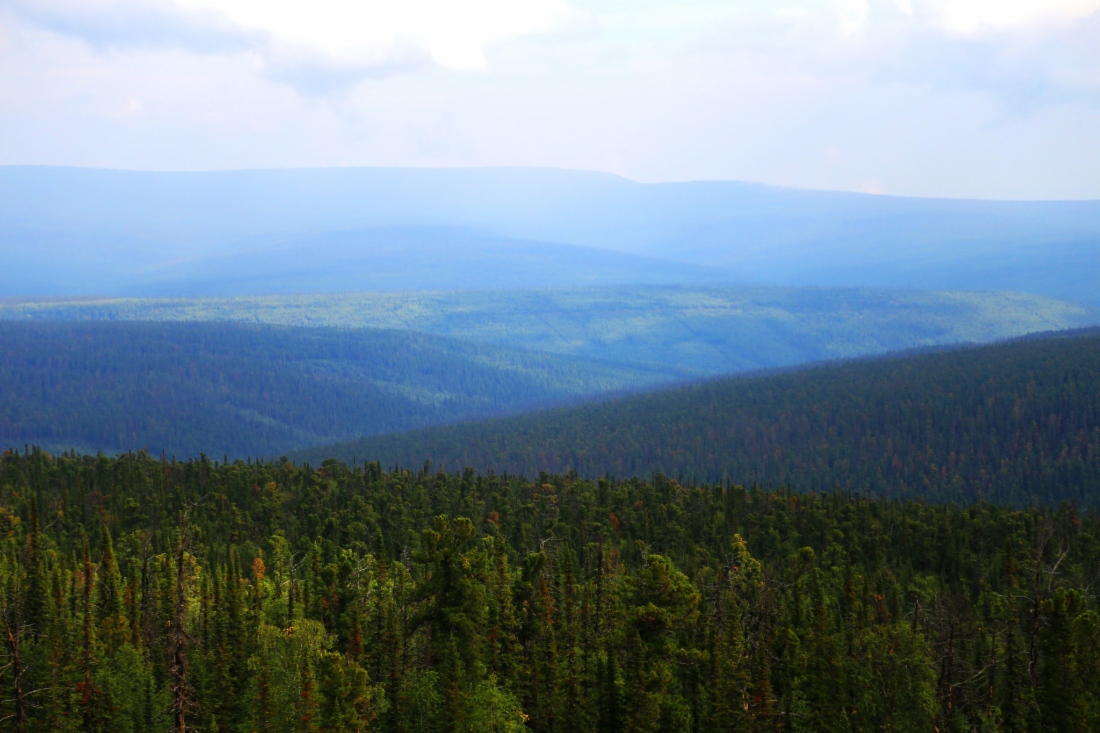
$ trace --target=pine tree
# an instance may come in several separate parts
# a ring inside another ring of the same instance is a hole
[[[629,631],[625,650],[628,663],[624,670],[626,712],[624,730],[631,732],[658,731],[673,715],[679,722],[682,702],[675,693],[676,679],[673,670],[673,661],[680,651],[678,631],[693,624],[698,612],[699,595],[688,579],[664,556],[652,554],[648,556],[633,582]]]
[[[798,725],[800,730],[813,731],[817,733],[846,733],[851,729],[847,711],[847,700],[842,691],[846,689],[844,678],[845,666],[840,655],[840,646],[830,626],[827,602],[822,584],[821,570],[813,570],[813,585],[811,594],[812,610],[811,626],[807,637],[803,667],[797,684],[806,702],[807,710],[804,718]]]
[[[485,562],[484,553],[470,546],[475,533],[471,520],[460,517],[451,522],[443,515],[435,519],[432,529],[425,530],[421,537],[421,548],[415,559],[424,566],[423,576],[415,591],[414,599],[423,603],[423,609],[410,620],[410,629],[428,628],[432,661],[442,672],[442,682],[450,720],[460,723],[462,719],[461,696],[476,683],[483,666],[481,659],[482,639],[480,632],[483,627],[485,606],[482,578]]]
[[[711,700],[707,730],[717,733],[738,733],[748,730],[750,719],[749,695],[751,690],[750,670],[744,648],[739,605],[733,591],[727,591],[721,608],[722,614],[713,635],[714,639],[711,654],[711,673],[708,685]]]
[[[1082,680],[1078,673],[1076,642],[1074,635],[1075,622],[1082,609],[1082,599],[1075,591],[1058,588],[1042,606],[1046,622],[1040,637],[1040,658],[1037,695],[1041,719],[1046,730],[1070,731],[1083,730],[1087,712],[1083,709]]]
[[[124,590],[110,532],[105,526],[103,532],[103,546],[95,590],[95,617],[99,625],[99,637],[105,649],[113,650],[130,641],[129,621],[126,617]]]
[[[357,733],[367,730],[379,713],[379,709],[385,702],[370,685],[366,671],[352,661],[332,652],[323,652],[319,659],[319,683],[322,701],[319,711],[320,729],[329,733]]]
[[[319,704],[313,668],[309,658],[303,655],[300,661],[298,678],[299,688],[298,699],[294,708],[294,723],[292,730],[296,733],[315,733],[318,729],[318,712]]]
[[[171,660],[169,666],[169,681],[172,698],[173,724],[173,733],[186,733],[188,729],[188,714],[193,705],[191,683],[189,676],[190,638],[186,628],[186,623],[188,612],[188,589],[186,555],[186,549],[189,542],[189,511],[184,510],[182,517],[182,527],[175,553],[175,591],[171,601],[172,613],[170,623],[170,638]]]
[[[50,601],[48,588],[49,582],[42,558],[42,539],[39,521],[37,502],[32,496],[30,500],[30,529],[26,537],[26,543],[23,558],[24,572],[22,610],[22,617],[30,626],[31,638],[37,638],[44,633],[43,623],[48,617]]]
[[[80,696],[80,704],[82,723],[82,732],[89,733],[99,730],[102,722],[99,707],[101,692],[96,685],[95,680],[98,663],[94,592],[96,577],[95,567],[92,563],[89,547],[85,539],[82,554],[81,588],[82,598],[81,608],[82,620],[79,665],[81,679],[77,686]]]
[[[598,695],[599,699],[597,731],[601,733],[620,733],[623,729],[622,695],[620,689],[619,673],[615,653],[608,647],[598,663]]]

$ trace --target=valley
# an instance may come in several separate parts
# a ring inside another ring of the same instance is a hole
[[[1100,320],[1095,309],[1033,295],[857,289],[620,286],[595,289],[470,291],[181,299],[103,299],[7,300],[0,309],[0,440],[9,444],[113,453],[138,450],[184,456],[274,457],[328,443],[608,397],[717,376],[877,355],[901,350],[989,342],[1034,332],[1086,326]]]

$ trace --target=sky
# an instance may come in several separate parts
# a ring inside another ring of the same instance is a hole
[[[1100,199],[1100,0],[262,0],[0,0],[0,164],[47,164],[154,170],[345,166],[540,166],[606,171],[641,181],[732,179],[786,186],[904,195],[1012,199]]]

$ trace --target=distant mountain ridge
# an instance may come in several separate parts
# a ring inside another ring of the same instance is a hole
[[[985,346],[817,367],[778,375],[727,379],[583,406],[378,437],[298,452],[292,457],[317,464],[330,457],[380,462],[384,466],[419,466],[429,460],[448,470],[467,467],[532,476],[576,470],[582,476],[647,477],[657,472],[694,481],[791,485],[803,491],[842,488],[888,496],[918,497],[935,502],[984,500],[1019,505],[1070,500],[1087,507],[1100,507],[1100,328]]]
[[[606,174],[542,169],[324,169],[167,173],[5,166],[0,167],[0,252],[7,266],[0,274],[0,295],[177,295],[415,289],[514,287],[517,279],[530,278],[529,286],[569,286],[601,281],[623,283],[696,283],[708,267],[708,282],[1023,291],[1072,300],[1100,303],[1100,201],[1024,202],[920,199],[784,189],[738,182],[637,183]],[[251,281],[245,268],[229,279],[206,276],[227,256],[249,261],[267,274]],[[322,275],[303,271],[284,245],[291,239],[310,252]],[[442,242],[472,248],[470,257],[423,243],[423,231],[439,232]],[[358,247],[348,250],[340,238],[357,231]],[[387,279],[356,277],[377,270],[389,271]],[[393,258],[393,248],[405,249],[406,258]],[[421,267],[435,258],[440,268]]]
[[[241,296],[311,292],[403,292],[423,290],[427,286],[434,290],[522,289],[579,286],[612,286],[644,282],[655,285],[682,283],[707,284],[732,282],[738,279],[731,271],[584,246],[486,236],[462,228],[410,228],[354,229],[295,236],[260,238],[259,249],[206,256],[153,268],[136,278],[126,291],[139,295]]]

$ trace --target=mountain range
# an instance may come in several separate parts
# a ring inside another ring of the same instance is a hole
[[[607,174],[527,168],[451,169],[350,168],[182,173],[0,166],[0,252],[6,265],[0,277],[0,292],[8,296],[109,295],[178,296],[328,292],[561,287],[613,283],[718,283],[1024,291],[1061,299],[1097,303],[1100,281],[1100,201],[1030,202],[924,199],[787,189],[737,182],[638,183]]]

